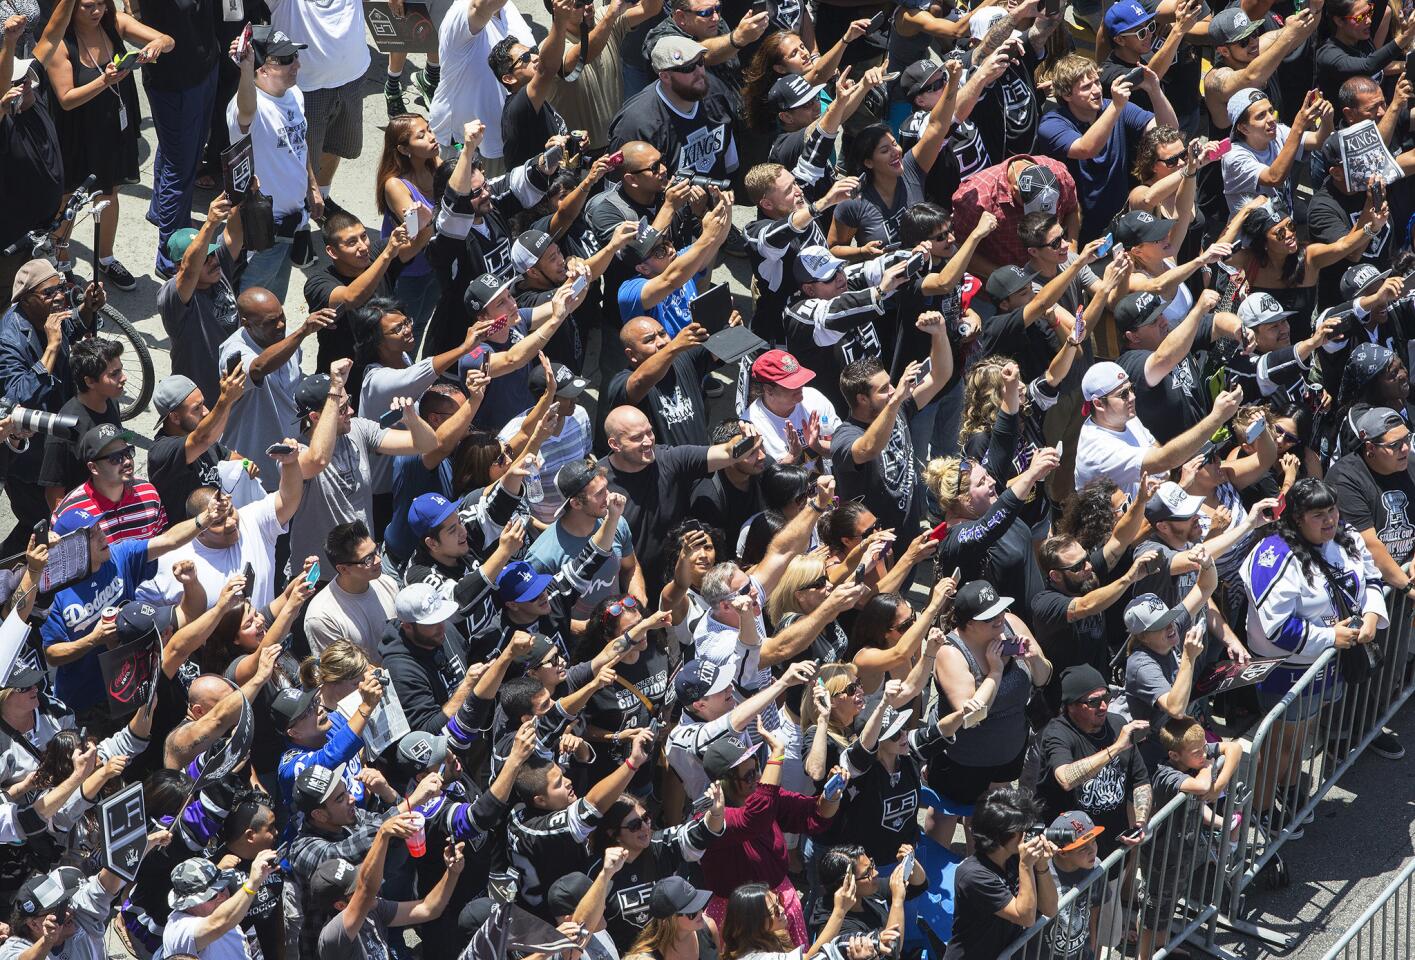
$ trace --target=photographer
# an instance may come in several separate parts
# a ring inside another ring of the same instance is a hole
[[[59,415],[73,418],[78,422],[72,431],[73,440],[58,434],[48,434],[44,439],[44,458],[40,471],[39,481],[52,510],[69,491],[89,479],[87,465],[78,459],[79,440],[101,423],[119,427],[121,420],[116,400],[123,395],[127,379],[122,362],[123,344],[119,341],[93,337],[74,344],[69,359],[77,393],[59,409]]]
[[[820,859],[818,867],[819,889],[809,920],[812,936],[820,936],[834,911],[835,895],[853,873],[855,901],[841,918],[838,931],[832,943],[841,957],[854,956],[850,949],[857,938],[871,942],[882,955],[899,954],[898,948],[905,938],[905,902],[927,893],[929,885],[925,869],[917,859],[912,860],[912,868],[907,877],[899,868],[890,871],[886,889],[881,889],[881,873],[874,858],[861,845],[846,843],[829,848]],[[911,844],[904,844],[890,851],[891,863],[897,865],[915,849]]]
[[[680,253],[668,237],[660,236],[647,251],[634,244],[624,249],[626,261],[633,266],[637,275],[618,286],[617,300],[621,322],[645,314],[655,317],[670,335],[675,335],[694,321],[689,303],[699,293],[694,277],[701,272],[709,270],[727,236],[731,221],[732,194],[711,188],[715,204],[703,217],[701,234],[692,246]]]

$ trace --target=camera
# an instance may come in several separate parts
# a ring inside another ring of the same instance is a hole
[[[0,418],[11,417],[16,428],[37,433],[50,434],[69,440],[78,439],[78,421],[76,417],[19,406],[6,398],[0,398]]]
[[[1067,846],[1076,841],[1079,835],[1072,827],[1049,827],[1041,823],[1037,823],[1024,832],[1024,838],[1029,839],[1036,836],[1042,836],[1048,841],[1059,848]]]
[[[586,138],[575,133],[571,133],[567,135],[565,147],[565,152],[566,156],[571,158],[579,156],[583,151],[587,143]]]
[[[704,175],[696,174],[688,175],[682,174],[673,176],[673,181],[686,181],[692,186],[704,188],[715,187],[720,190],[726,190],[730,188],[730,181],[708,177]]]

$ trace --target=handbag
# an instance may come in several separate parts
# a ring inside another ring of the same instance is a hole
[[[1367,681],[1378,671],[1384,660],[1384,651],[1373,642],[1360,644],[1338,651],[1337,658],[1343,678],[1348,685],[1358,685]],[[1334,575],[1331,566],[1319,555],[1317,559],[1337,611],[1339,623],[1345,623],[1356,615],[1347,597]]]
[[[272,198],[252,188],[247,194],[241,205],[243,238],[243,243],[246,250],[253,252],[261,252],[269,249],[275,244],[276,232]]]

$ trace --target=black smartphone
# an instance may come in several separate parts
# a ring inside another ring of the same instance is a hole
[[[754,0],[749,11],[752,15],[767,12],[768,8],[768,0]]]
[[[1131,735],[1131,740],[1132,744],[1138,744],[1147,738],[1151,729],[1147,726],[1145,727],[1138,727],[1132,730]]]
[[[546,150],[544,154],[545,168],[548,169],[558,167],[564,155],[564,149],[558,144]]]
[[[1372,198],[1372,205],[1378,208],[1386,201],[1386,186],[1384,180],[1379,177],[1374,177],[1369,185],[1368,190]]]
[[[1144,79],[1145,67],[1142,65],[1134,68],[1127,72],[1123,77],[1124,81],[1130,83],[1132,86],[1137,85]]]
[[[294,452],[294,447],[288,444],[280,443],[275,443],[266,448],[266,455],[272,457],[278,455],[285,455]]]
[[[1054,16],[1060,13],[1060,0],[1044,0],[1043,5],[1043,12],[1049,16]]]
[[[49,522],[47,518],[42,518],[33,526],[33,533],[36,543],[47,544],[48,540],[49,526]]]
[[[886,14],[883,10],[872,16],[866,30],[866,35],[876,32],[883,27],[886,21]]]
[[[1153,575],[1161,572],[1163,565],[1163,558],[1159,556],[1155,556],[1146,561],[1145,568],[1145,572],[1149,575]]]
[[[243,574],[245,581],[242,591],[242,595],[247,601],[251,598],[253,590],[254,580],[254,571],[253,566],[249,561],[244,565]]]
[[[730,449],[730,456],[734,459],[740,458],[748,453],[757,444],[757,438],[752,436],[740,438]]]
[[[928,260],[927,254],[920,252],[916,252],[907,260],[906,272],[908,276],[913,277],[921,276],[924,273]]]

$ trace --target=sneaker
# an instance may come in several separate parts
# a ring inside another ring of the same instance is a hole
[[[388,118],[391,118],[408,113],[401,86],[395,87],[385,85],[384,93],[386,109]]]
[[[176,275],[176,267],[169,268],[165,267],[160,263],[154,263],[153,276],[160,283],[164,283]]]
[[[432,83],[425,70],[421,69],[415,69],[411,72],[410,79],[411,86],[415,87],[424,107],[430,107],[436,90],[436,84]]]
[[[727,255],[738,258],[747,258],[749,250],[748,245],[742,232],[735,226],[730,227],[728,236],[722,248]]]
[[[97,269],[106,279],[110,283],[119,290],[128,291],[135,289],[137,282],[131,273],[118,261],[114,259],[105,265],[99,262]]]
[[[1284,823],[1278,818],[1269,813],[1261,813],[1257,818],[1260,825],[1267,838],[1268,843],[1274,842],[1284,827],[1291,827],[1290,840],[1301,840],[1305,833],[1301,824]]]
[[[1400,760],[1405,756],[1406,752],[1403,746],[1392,732],[1384,729],[1371,741],[1370,750],[1379,755],[1389,760]]]

